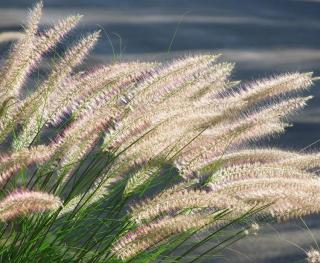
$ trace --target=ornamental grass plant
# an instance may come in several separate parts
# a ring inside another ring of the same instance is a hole
[[[81,71],[77,70],[99,39],[99,31],[83,36],[58,55],[54,49],[78,23],[81,16],[69,16],[46,30],[38,27],[42,12],[42,3],[38,3],[30,12],[23,33],[9,32],[0,35],[0,41],[15,40],[0,70],[0,139],[1,147],[0,170],[0,262],[200,262],[205,256],[213,254],[258,229],[258,224],[269,220],[282,221],[320,212],[320,181],[318,175],[320,160],[320,153],[301,153],[272,148],[255,147],[255,141],[284,132],[289,125],[288,117],[304,107],[311,97],[301,95],[317,80],[312,73],[296,72],[278,75],[244,84],[231,79],[234,63],[224,62],[219,54],[190,54],[167,63],[134,61],[128,62],[114,62]],[[51,57],[50,69],[31,91],[26,90],[28,78],[41,64],[44,56]],[[310,262],[319,255],[311,251],[309,256]]]

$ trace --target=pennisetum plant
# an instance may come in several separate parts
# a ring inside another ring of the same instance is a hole
[[[299,153],[270,148],[254,148],[253,141],[282,132],[288,127],[287,117],[304,107],[310,97],[303,97],[300,92],[309,88],[315,79],[311,73],[288,73],[260,80],[244,85],[229,79],[235,64],[223,62],[218,54],[191,54],[166,64],[135,61],[113,63],[84,71],[76,70],[99,39],[99,31],[83,37],[52,60],[50,70],[33,91],[25,96],[26,82],[31,73],[38,67],[44,55],[50,52],[78,23],[80,16],[71,16],[44,30],[38,28],[43,6],[40,2],[31,11],[23,33],[10,32],[0,35],[0,41],[16,40],[2,66],[0,74],[0,141],[1,145],[0,172],[1,195],[0,204],[0,262],[195,262],[245,236],[257,227],[257,223],[268,218],[280,221],[320,212],[320,181],[316,172],[320,165],[320,153]],[[319,255],[312,251],[307,255],[310,262]],[[207,249],[199,249],[205,244]]]

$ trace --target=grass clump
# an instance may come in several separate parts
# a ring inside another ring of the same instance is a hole
[[[301,91],[309,88],[314,80],[311,73],[288,73],[242,85],[230,78],[234,64],[220,61],[219,55],[209,54],[189,55],[166,64],[141,62],[119,62],[86,71],[76,71],[78,67],[98,40],[99,32],[89,34],[73,44],[53,61],[46,77],[30,95],[22,96],[28,76],[38,67],[43,55],[51,51],[78,23],[80,16],[70,16],[43,32],[38,28],[42,7],[41,2],[31,11],[25,29],[13,46],[0,72],[0,138],[2,155],[0,161],[1,200],[0,205],[0,259],[4,262],[153,262],[162,260],[168,262],[194,262],[247,235],[259,220],[269,217],[282,220],[320,212],[320,182],[315,171],[320,165],[319,153],[304,154],[271,148],[247,147],[260,138],[283,132],[288,125],[286,117],[303,108],[310,97],[301,96]],[[201,246],[209,242],[215,242],[206,252],[197,252]],[[200,231],[204,236],[195,244],[190,241]],[[240,228],[230,228],[240,224]]]

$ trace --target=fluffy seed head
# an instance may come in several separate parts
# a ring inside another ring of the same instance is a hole
[[[0,220],[5,221],[11,220],[17,217],[22,216],[29,215],[50,210],[54,210],[61,206],[61,202],[59,198],[55,196],[43,192],[39,192],[24,190],[16,190],[3,199],[0,203]]]
[[[119,258],[123,259],[128,259],[145,250],[166,239],[172,235],[187,231],[187,230],[199,228],[209,224],[214,221],[212,217],[208,216],[194,215],[181,215],[174,217],[166,217],[160,220],[147,225],[142,226],[136,230],[128,233],[119,240],[113,247],[113,251]]]

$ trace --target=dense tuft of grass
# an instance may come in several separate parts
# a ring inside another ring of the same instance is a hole
[[[27,78],[39,65],[44,55],[49,53],[77,24],[81,16],[70,16],[43,32],[38,28],[43,6],[39,2],[31,12],[23,34],[9,33],[0,36],[0,41],[16,40],[0,72],[0,141],[1,145],[0,174],[1,193],[0,202],[0,262],[199,262],[207,255],[218,251],[258,229],[257,222],[268,220],[282,220],[320,212],[320,181],[317,176],[320,160],[319,153],[299,153],[270,148],[247,147],[254,141],[284,131],[288,124],[285,118],[303,107],[310,98],[300,95],[313,84],[312,73],[288,73],[260,80],[244,85],[230,79],[234,64],[221,61],[220,56],[215,54],[199,54],[189,55],[169,63],[118,62],[81,72],[77,70],[99,38],[99,32],[88,34],[69,47],[64,54],[54,55],[46,78],[27,96],[23,96]],[[314,252],[310,252],[309,258],[319,256]]]

